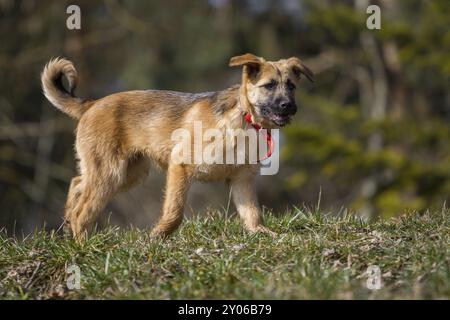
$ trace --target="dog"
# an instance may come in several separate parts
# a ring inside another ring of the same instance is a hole
[[[193,94],[159,90],[131,91],[117,93],[95,100],[77,98],[74,94],[78,79],[77,72],[72,62],[63,58],[57,58],[49,61],[44,68],[41,77],[42,86],[45,97],[57,108],[77,120],[75,148],[79,175],[71,180],[65,207],[65,219],[75,239],[84,240],[97,217],[114,196],[133,187],[147,175],[153,163],[167,171],[165,194],[161,216],[150,235],[157,237],[166,237],[176,229],[182,221],[185,202],[190,183],[195,180],[212,181],[225,179],[231,186],[233,201],[246,229],[251,232],[272,232],[264,226],[255,188],[255,179],[260,164],[223,165],[209,165],[207,170],[199,170],[199,164],[174,163],[171,154],[175,145],[170,133],[179,128],[192,131],[193,121],[201,121],[204,128],[224,129],[244,129],[250,124],[266,129],[280,128],[288,124],[297,111],[295,89],[303,75],[313,82],[313,72],[299,59],[294,57],[277,61],[267,61],[261,57],[248,53],[230,58],[229,67],[242,67],[242,82],[222,91]],[[62,84],[64,76],[68,85]]]

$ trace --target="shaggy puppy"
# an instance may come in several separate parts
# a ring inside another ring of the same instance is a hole
[[[282,127],[288,123],[297,110],[294,91],[302,74],[312,81],[313,74],[297,57],[271,62],[251,54],[232,57],[229,66],[243,66],[241,84],[221,91],[196,94],[157,90],[133,91],[116,93],[96,100],[84,100],[74,96],[77,80],[77,72],[72,62],[62,58],[51,60],[44,68],[41,79],[45,96],[57,108],[78,120],[75,149],[79,165],[79,175],[72,179],[65,209],[65,218],[75,238],[81,239],[111,198],[119,192],[127,190],[147,175],[150,165],[154,163],[167,170],[167,180],[161,218],[152,232],[153,236],[166,236],[176,229],[182,221],[186,196],[190,183],[195,179],[207,181],[216,180],[226,180],[231,184],[234,203],[248,231],[268,231],[263,225],[255,190],[254,181],[259,168],[257,163],[234,164],[200,163],[193,161],[174,161],[173,152],[177,144],[173,137],[174,130],[182,129],[193,134],[194,122],[200,122],[204,130],[217,129],[224,133],[223,140],[232,139],[231,145],[236,153],[236,136],[230,138],[225,132],[249,127],[269,129]],[[68,91],[63,84],[63,76],[68,80]]]

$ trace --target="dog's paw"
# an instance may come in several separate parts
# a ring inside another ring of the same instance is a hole
[[[85,230],[85,231],[80,232],[76,234],[73,234],[73,238],[78,245],[83,246],[85,245],[89,237],[88,233],[89,232]]]
[[[152,239],[157,240],[163,240],[168,238],[170,233],[164,230],[155,229],[151,231],[149,237],[152,241]]]
[[[275,232],[271,230],[264,226],[261,225],[254,228],[250,229],[250,231],[252,234],[255,233],[262,233],[267,234],[273,237],[275,237],[279,235]]]

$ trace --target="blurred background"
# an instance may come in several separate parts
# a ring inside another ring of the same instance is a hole
[[[0,228],[5,227],[9,233],[27,233],[41,227],[57,228],[62,222],[64,204],[69,182],[76,169],[73,151],[75,121],[58,111],[43,97],[40,86],[40,72],[50,57],[65,56],[74,62],[80,76],[80,83],[76,93],[80,97],[98,98],[117,91],[154,88],[193,92],[220,90],[240,81],[240,71],[226,67],[231,56],[249,52],[273,60],[294,56],[300,57],[316,74],[315,84],[302,79],[297,98],[300,109],[295,121],[282,132],[281,164],[279,175],[261,177],[258,185],[261,204],[280,213],[293,206],[319,207],[325,212],[339,213],[347,210],[370,217],[389,217],[413,211],[441,208],[450,198],[450,0],[395,0],[387,1],[349,0],[271,0],[126,1],[110,0],[100,1],[0,0]],[[148,228],[157,218],[161,204],[164,175],[152,170],[149,178],[133,191],[119,196],[109,205],[103,217],[118,225],[131,225]],[[191,189],[186,215],[200,214],[211,209],[227,208],[229,191],[224,184],[198,184]],[[81,30],[68,30],[66,8],[73,3],[81,7]],[[368,30],[366,9],[372,3],[381,7],[381,30]]]

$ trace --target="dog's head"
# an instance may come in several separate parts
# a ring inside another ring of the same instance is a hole
[[[253,116],[253,120],[266,128],[282,127],[288,123],[297,111],[297,107],[295,99],[295,91],[301,76],[304,75],[311,81],[313,81],[313,74],[311,70],[302,63],[300,59],[294,57],[277,61],[266,61],[262,58],[251,54],[246,54],[231,58],[229,66],[243,66],[241,100],[246,99],[248,111]]]

